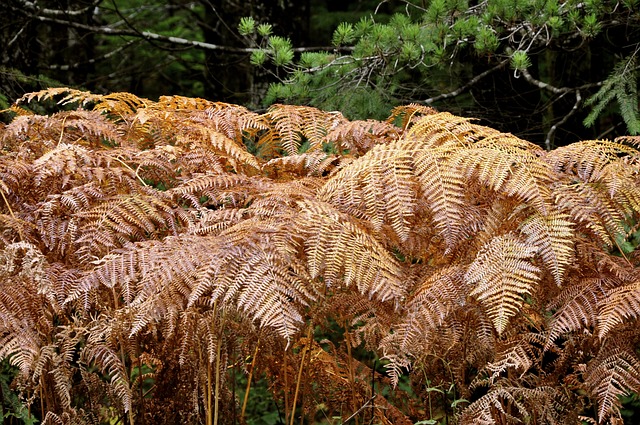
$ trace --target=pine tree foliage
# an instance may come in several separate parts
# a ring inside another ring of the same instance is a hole
[[[586,141],[547,152],[528,142],[457,116],[414,105],[396,108],[388,121],[349,121],[339,113],[278,104],[261,115],[239,106],[174,96],[152,101],[124,93],[101,95],[61,88],[26,95],[12,110],[22,112],[0,127],[0,343],[0,357],[16,367],[14,385],[37,419],[51,423],[139,422],[196,423],[238,417],[241,410],[234,375],[265,376],[283,414],[359,416],[363,422],[408,424],[438,417],[459,423],[576,423],[579,417],[594,423],[615,423],[621,416],[620,396],[640,389],[640,360],[636,354],[640,308],[638,284],[639,154],[632,142]],[[385,372],[371,358],[384,359]]]

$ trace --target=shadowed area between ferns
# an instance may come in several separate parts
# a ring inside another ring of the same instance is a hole
[[[640,391],[638,254],[640,201],[638,140],[586,141],[550,151],[464,118],[416,105],[397,107],[387,121],[348,121],[339,112],[277,104],[261,115],[236,105],[172,96],[155,102],[122,92],[104,96],[62,88],[28,94],[3,113],[13,117],[0,128],[0,245],[0,357],[16,368],[13,386],[32,418],[48,423],[246,423],[244,398],[255,379],[265,379],[285,423],[346,420],[380,424],[447,423],[620,423],[622,395]],[[236,374],[246,374],[246,389],[235,391]]]

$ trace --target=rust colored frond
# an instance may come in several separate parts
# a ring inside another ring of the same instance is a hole
[[[563,334],[580,330],[581,329],[594,329],[598,321],[599,308],[606,295],[606,291],[618,283],[609,279],[593,278],[579,279],[576,283],[563,290],[548,307],[553,310],[557,309],[554,314],[549,325],[549,343],[554,341]]]
[[[385,122],[393,123],[400,119],[400,128],[405,129],[413,122],[418,120],[422,116],[436,114],[436,110],[430,107],[414,103],[410,103],[412,104],[399,106],[393,108],[390,115]]]
[[[568,216],[560,213],[554,213],[544,216],[538,213],[535,213],[522,223],[520,229],[527,237],[526,243],[530,245],[538,247],[539,253],[546,267],[552,274],[557,285],[561,287],[563,280],[563,276],[573,257],[574,252],[573,247],[573,230],[574,224],[567,220]]]
[[[509,371],[517,372],[521,378],[525,375],[534,364],[533,360],[534,356],[529,342],[524,339],[519,338],[514,341],[510,341],[502,347],[499,350],[494,361],[487,364],[483,372],[477,376],[483,376],[483,378],[471,384],[472,388],[482,385],[492,386],[501,377],[507,376]],[[484,379],[485,372],[487,377]]]
[[[417,192],[418,184],[415,174],[412,154],[393,144],[378,146],[339,171],[330,178],[320,193],[321,199],[336,206],[340,210],[361,218],[365,218],[372,223],[376,230],[381,230],[383,225],[390,225],[402,241],[406,241],[409,237],[411,216],[413,217],[416,204],[415,197]]]
[[[356,155],[361,155],[368,151],[375,145],[386,143],[396,140],[400,137],[401,130],[393,124],[372,120],[361,121],[360,120],[342,122],[329,131],[324,139],[325,143],[331,144],[339,152],[343,152],[347,151],[351,154]]]
[[[628,319],[637,319],[640,315],[640,280],[630,284],[607,290],[606,296],[600,305],[600,310],[597,317],[598,331],[599,338],[605,338],[610,332]]]
[[[184,146],[192,150],[192,144],[217,153],[228,161],[230,166],[236,171],[242,170],[246,165],[255,169],[259,169],[259,165],[256,158],[246,150],[246,147],[231,139],[224,134],[202,125],[195,125],[192,133],[182,134],[178,135],[177,140],[178,146]]]
[[[620,397],[632,391],[636,392],[640,391],[640,362],[635,354],[630,351],[613,347],[604,351],[588,364],[584,372],[585,382],[589,390],[597,399],[598,422],[603,423],[610,418],[620,418],[619,410],[621,406]]]
[[[406,302],[405,312],[401,320],[393,326],[394,330],[393,334],[388,335],[381,341],[380,345],[386,359],[390,361],[387,369],[391,377],[392,382],[397,383],[400,378],[401,370],[410,364],[410,358],[419,357],[425,345],[429,344],[437,334],[438,328],[445,325],[447,317],[459,306],[465,304],[466,290],[463,278],[464,272],[461,267],[447,267],[424,278],[418,285]]]
[[[76,214],[78,220],[77,254],[84,258],[101,257],[113,249],[121,246],[130,241],[150,239],[156,238],[158,233],[164,233],[168,229],[174,228],[173,207],[162,198],[152,192],[147,194],[127,194],[105,199],[93,208],[82,211]]]
[[[304,203],[300,214],[305,220],[300,230],[304,236],[308,268],[311,278],[322,276],[325,283],[329,286],[339,285],[342,280],[345,285],[355,284],[359,291],[370,296],[374,295],[382,300],[397,299],[404,296],[406,283],[400,266],[395,258],[375,239],[355,221],[326,204],[320,203]]]
[[[309,143],[309,150],[321,149],[324,138],[328,132],[346,119],[339,113],[330,113],[311,107],[284,105],[273,105],[265,115],[270,124],[271,129],[259,138],[257,145],[273,145],[281,147],[287,155],[293,155],[299,153],[299,148],[305,141]]]
[[[486,244],[469,267],[464,279],[475,288],[469,293],[478,299],[485,307],[494,324],[496,331],[500,334],[505,330],[511,317],[515,316],[523,303],[523,296],[531,293],[539,278],[540,269],[529,260],[535,255],[536,248],[521,241],[513,235],[508,234],[496,237]]]

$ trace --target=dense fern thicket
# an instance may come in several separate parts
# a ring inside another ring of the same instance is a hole
[[[341,114],[308,107],[275,105],[262,115],[234,105],[173,96],[154,102],[122,92],[104,96],[68,89],[53,89],[26,95],[9,111],[11,122],[0,127],[0,222],[0,356],[14,368],[11,390],[21,397],[21,415],[51,423],[245,423],[246,393],[257,379],[265,378],[285,423],[321,421],[392,424],[435,423],[621,423],[621,396],[640,391],[639,327],[640,297],[638,258],[640,200],[638,139],[584,141],[551,151],[457,116],[414,105],[396,108],[388,121],[347,121]],[[240,391],[237,377],[244,374],[248,385]]]

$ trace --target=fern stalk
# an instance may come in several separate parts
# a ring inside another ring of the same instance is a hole
[[[308,351],[310,342],[312,326],[310,324],[307,333],[307,343],[302,351],[302,355],[300,363],[294,396],[290,420],[290,425],[294,425],[295,415],[295,410],[298,396],[302,378],[302,374],[304,367],[304,363],[307,351]]]
[[[251,369],[250,369],[246,388],[241,411],[241,417],[244,418],[248,401],[251,385],[253,373],[259,350],[260,338],[258,338],[251,365]]]
[[[214,418],[213,425],[218,425],[219,411],[219,398],[220,380],[221,358],[222,334],[222,329],[219,329],[219,335],[218,342],[216,348],[216,365],[215,386],[214,409]]]

